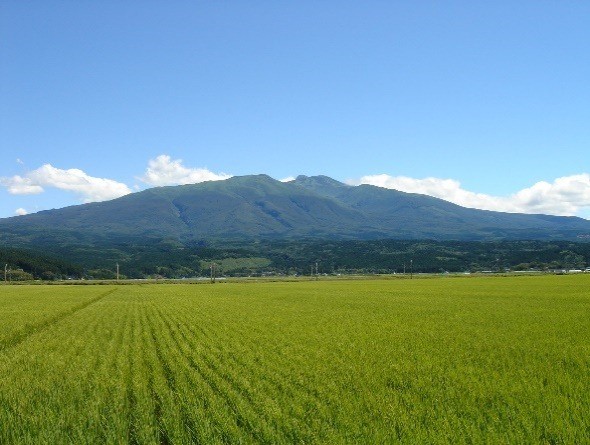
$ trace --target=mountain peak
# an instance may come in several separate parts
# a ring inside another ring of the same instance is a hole
[[[300,175],[296,177],[294,183],[305,186],[309,188],[318,187],[350,187],[348,185],[333,179],[327,176],[322,175],[312,176]]]
[[[283,238],[313,238],[365,239],[374,238],[429,239],[573,239],[590,234],[590,222],[579,218],[548,217],[541,215],[510,214],[465,208],[433,197],[368,186],[350,186],[326,176],[299,176],[293,181],[284,183],[265,175],[234,176],[224,181],[211,181],[195,184],[157,188],[127,195],[118,199],[0,220],[0,244],[25,246],[61,243],[66,245],[78,239],[90,243],[106,239],[142,239],[173,238],[185,240]]]

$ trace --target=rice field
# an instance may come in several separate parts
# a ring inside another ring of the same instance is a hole
[[[86,286],[0,286],[0,444],[249,444],[432,443],[436,444],[523,443],[569,444],[590,442],[590,273],[571,276],[503,277],[344,281]]]

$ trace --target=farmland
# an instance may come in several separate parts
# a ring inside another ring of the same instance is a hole
[[[107,443],[111,444],[254,443],[588,443],[590,437],[590,273],[571,276],[502,277],[242,283],[81,286],[0,286],[0,444]]]

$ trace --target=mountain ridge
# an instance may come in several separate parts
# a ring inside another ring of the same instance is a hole
[[[575,217],[506,213],[466,208],[437,198],[367,185],[351,186],[325,176],[299,176],[290,182],[281,182],[263,174],[232,177],[226,180],[174,186],[157,187],[130,194],[113,200],[42,211],[29,215],[0,219],[0,244],[24,246],[55,242],[66,243],[97,243],[114,238],[176,239],[181,242],[215,240],[292,239],[386,239],[490,240],[501,239],[575,239],[590,234],[590,221]]]

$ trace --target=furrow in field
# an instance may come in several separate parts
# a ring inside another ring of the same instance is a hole
[[[125,425],[121,415],[123,409],[123,399],[120,394],[120,389],[122,385],[121,370],[122,362],[125,358],[125,350],[127,326],[129,317],[127,311],[127,305],[122,310],[118,305],[116,308],[108,307],[104,310],[104,322],[99,327],[100,331],[96,335],[106,338],[103,350],[96,354],[100,358],[97,365],[95,379],[92,383],[92,396],[97,406],[93,415],[98,421],[98,435],[101,443],[114,443],[121,442],[125,429]]]
[[[137,426],[138,421],[136,413],[138,404],[136,396],[136,392],[134,386],[134,373],[136,373],[136,365],[137,367],[135,353],[139,345],[137,343],[137,319],[136,315],[133,311],[131,314],[129,341],[128,366],[125,385],[129,419],[127,431],[127,443],[130,445],[139,445]]]
[[[242,442],[247,436],[249,442],[254,441],[258,443],[265,441],[258,440],[250,431],[239,426],[239,418],[236,418],[235,409],[232,402],[224,391],[211,382],[210,376],[200,373],[198,369],[193,367],[187,355],[185,345],[179,344],[177,329],[169,320],[163,317],[159,309],[154,307],[153,312],[161,327],[159,333],[163,334],[160,338],[165,341],[167,356],[163,358],[173,370],[175,374],[175,392],[181,406],[185,407],[183,414],[189,426],[199,432],[197,440],[208,443],[212,440],[228,443]],[[196,418],[201,422],[195,423]]]
[[[150,307],[145,303],[142,307],[142,315],[141,320],[143,340],[142,347],[142,357],[147,379],[147,394],[152,403],[152,422],[154,426],[156,443],[164,445],[175,443],[196,443],[194,434],[192,438],[184,432],[182,419],[183,415],[175,398],[176,387],[174,377],[169,365],[165,358],[165,346],[160,339],[161,328],[150,315]]]
[[[163,407],[159,394],[156,388],[160,387],[157,378],[154,374],[155,368],[149,364],[154,358],[153,343],[150,333],[149,321],[147,317],[145,301],[135,299],[132,305],[133,313],[133,342],[130,353],[130,374],[128,382],[128,397],[130,401],[132,419],[129,443],[145,444],[150,443],[174,443],[168,436],[168,429],[163,427],[163,408],[167,413],[173,405],[169,403]]]
[[[116,359],[113,370],[115,378],[113,382],[118,386],[111,389],[114,398],[118,409],[120,418],[117,422],[116,433],[119,438],[125,437],[125,443],[128,443],[131,437],[130,434],[133,430],[132,425],[132,401],[129,396],[129,386],[131,367],[129,360],[132,350],[133,326],[132,314],[128,305],[124,308],[123,331],[120,347],[116,353]],[[110,415],[114,415],[111,411]]]
[[[221,339],[214,335],[215,331],[208,332],[203,326],[187,325],[187,329],[194,335],[201,335],[209,340],[218,339],[211,344],[221,343],[239,338],[242,349],[248,350],[251,355],[257,356],[272,349],[272,360],[262,365],[245,360],[242,354],[230,354],[218,347],[216,348],[210,347],[211,354],[217,357],[216,363],[225,364],[229,360],[233,365],[244,369],[244,373],[254,371],[251,367],[256,365],[258,372],[264,371],[265,379],[274,386],[282,393],[288,392],[293,396],[301,397],[303,394],[321,404],[324,400],[316,391],[310,390],[304,381],[297,381],[292,379],[294,370],[306,368],[307,357],[294,354],[290,351],[285,353],[286,348],[281,347],[282,341],[267,337],[266,333],[254,327],[249,327],[248,332],[236,329],[228,329],[225,338]]]
[[[170,436],[166,422],[164,411],[170,403],[166,403],[165,397],[170,398],[169,388],[166,384],[162,385],[162,376],[160,370],[156,365],[158,358],[155,350],[157,346],[154,341],[152,335],[152,327],[148,318],[146,305],[142,305],[141,317],[142,333],[142,352],[143,367],[147,381],[147,395],[152,404],[152,411],[153,417],[152,421],[155,432],[154,436],[155,442],[161,445],[169,445],[173,443]],[[165,388],[167,394],[163,394]]]
[[[1,404],[5,409],[0,417],[0,425],[12,424],[1,420],[5,416],[22,419],[10,430],[11,438],[7,439],[3,432],[0,436],[0,443],[58,443],[64,440],[66,434],[71,438],[84,435],[85,430],[76,425],[76,419],[80,419],[82,411],[76,408],[85,405],[85,400],[92,400],[93,394],[88,382],[94,380],[96,368],[91,365],[96,364],[98,359],[91,349],[95,333],[105,321],[106,317],[103,313],[84,313],[83,317],[71,317],[59,324],[54,324],[38,334],[35,342],[21,343],[19,348],[11,349],[9,359],[0,366],[0,374],[2,382],[0,386],[0,396]],[[17,396],[14,392],[24,385],[28,391]],[[19,400],[19,404],[14,404],[14,400]],[[28,413],[27,417],[21,417],[24,413]]]
[[[66,311],[58,314],[37,324],[29,326],[24,330],[14,335],[4,339],[0,343],[0,353],[6,350],[14,347],[23,342],[32,335],[50,327],[73,315],[108,296],[116,291],[118,289],[113,289],[101,294],[83,303],[73,307]]]
[[[171,335],[175,348],[180,352],[185,362],[196,375],[200,379],[208,385],[213,394],[220,398],[231,412],[237,426],[248,433],[257,443],[269,443],[281,436],[279,432],[269,424],[267,415],[265,410],[266,406],[265,402],[272,401],[264,394],[259,401],[253,397],[238,376],[242,371],[228,363],[217,363],[215,358],[210,354],[205,353],[204,343],[219,342],[219,339],[201,342],[197,342],[186,333],[187,325],[181,324],[176,320],[159,311],[159,314]],[[251,368],[243,372],[252,372]],[[211,354],[216,352],[210,349]]]
[[[126,348],[129,342],[128,329],[129,316],[127,306],[115,305],[110,301],[107,305],[94,306],[91,310],[78,313],[64,322],[54,327],[61,332],[69,334],[70,343],[64,343],[54,357],[58,360],[65,360],[70,364],[62,375],[63,383],[47,385],[60,388],[52,405],[53,414],[48,416],[46,429],[56,435],[51,443],[61,443],[67,439],[73,443],[93,442],[114,443],[121,443],[127,428],[126,399],[124,391],[124,367],[127,362]],[[114,361],[112,366],[100,366],[112,357],[105,354],[105,349],[110,348]],[[79,343],[81,347],[77,349],[72,343]],[[92,363],[99,364],[92,369]],[[59,425],[58,429],[51,424]]]
[[[105,324],[104,328],[109,339],[108,349],[102,353],[104,357],[96,383],[97,387],[96,395],[102,435],[99,443],[154,443],[157,435],[153,417],[153,407],[147,379],[149,371],[144,364],[145,329],[142,318],[142,303],[127,293],[107,307],[111,317]]]
[[[274,409],[285,409],[290,410],[293,405],[290,401],[298,400],[298,405],[306,406],[308,412],[319,412],[329,399],[331,395],[321,393],[315,385],[309,385],[309,379],[313,377],[309,375],[308,358],[303,354],[293,354],[292,349],[281,347],[281,341],[271,337],[261,330],[249,325],[247,331],[239,330],[229,324],[224,325],[224,332],[217,331],[212,328],[218,324],[208,319],[198,325],[189,321],[184,321],[184,328],[192,334],[186,338],[202,338],[203,340],[192,345],[197,350],[203,350],[203,360],[213,372],[227,379],[241,377],[242,383],[229,382],[237,387],[239,392],[247,399],[252,397],[249,389],[251,381],[243,377],[254,375],[259,377],[256,382],[258,394],[263,393],[267,395],[266,404],[275,405]],[[247,350],[247,354],[234,353],[226,348],[222,349],[219,345],[235,344],[236,339],[239,339],[241,351]],[[266,360],[263,364],[252,359],[247,361],[246,357],[268,356],[268,350],[272,350],[272,358]],[[298,426],[285,433],[291,436],[295,434],[299,438]],[[189,310],[180,310],[174,314],[188,314]],[[277,406],[276,402],[281,399],[286,402]],[[337,405],[338,401],[334,399],[329,402]],[[283,412],[285,416],[293,413]]]
[[[185,442],[198,444],[203,442],[203,437],[207,437],[208,424],[207,416],[202,415],[199,420],[197,413],[190,413],[181,396],[184,391],[194,391],[198,389],[182,383],[183,373],[179,368],[180,364],[176,352],[170,345],[170,338],[166,328],[158,317],[153,317],[154,311],[152,307],[148,316],[149,335],[152,347],[150,351],[152,358],[150,362],[151,374],[154,378],[152,391],[157,402],[157,418],[161,441],[170,443]]]
[[[281,431],[287,442],[304,442],[333,437],[337,429],[335,416],[341,403],[336,380],[329,377],[345,358],[331,353],[331,360],[323,362],[322,368],[309,367],[310,357],[304,352],[305,344],[289,342],[286,337],[267,332],[261,327],[251,323],[224,321],[213,317],[206,311],[195,310],[196,306],[183,305],[178,308],[178,301],[174,301],[173,306],[165,306],[168,312],[174,315],[177,325],[181,323],[193,350],[204,358],[199,357],[198,364],[209,367],[214,375],[219,375],[231,382],[246,400],[256,400],[256,404],[266,415],[266,419],[277,431]],[[312,341],[322,343],[322,334]],[[318,437],[318,427],[321,431]]]

